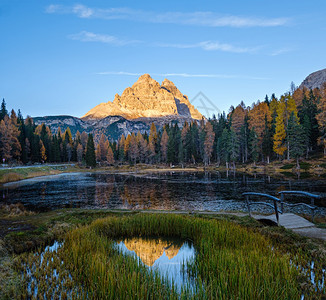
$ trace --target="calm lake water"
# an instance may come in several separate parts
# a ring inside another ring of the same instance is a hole
[[[237,210],[246,210],[241,193],[251,191],[267,193],[274,195],[283,190],[301,190],[316,193],[324,197],[316,203],[320,207],[316,213],[326,215],[326,179],[293,179],[275,178],[260,175],[254,176],[239,173],[231,174],[212,172],[168,172],[164,173],[138,174],[86,173],[71,173],[35,178],[7,184],[1,187],[2,203],[23,203],[28,209],[40,211],[69,207],[123,209],[190,210],[228,211]],[[267,208],[257,206],[257,211],[265,211]],[[303,208],[297,207],[297,213]]]
[[[137,238],[126,239],[121,241],[117,241],[116,246],[123,255],[131,255],[137,258],[139,262],[151,270],[156,271],[162,276],[166,278],[171,285],[173,284],[180,293],[182,287],[190,286],[191,288],[195,288],[195,280],[189,277],[187,271],[187,262],[193,261],[195,257],[195,250],[191,242],[173,239],[158,238],[160,239],[141,238],[135,237]]]

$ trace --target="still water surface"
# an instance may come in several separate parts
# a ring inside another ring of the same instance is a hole
[[[117,249],[124,255],[131,255],[138,259],[138,262],[144,265],[149,269],[153,271],[157,271],[161,276],[167,279],[170,284],[175,286],[176,290],[180,292],[182,288],[188,286],[195,289],[195,279],[189,277],[187,271],[187,263],[193,261],[195,257],[195,250],[192,243],[178,239],[152,238],[137,238],[126,239],[116,242]]]
[[[326,215],[326,179],[295,179],[273,178],[261,175],[253,176],[238,173],[229,175],[225,173],[213,172],[167,172],[165,173],[138,174],[86,173],[73,173],[42,177],[25,180],[19,182],[5,184],[0,190],[2,197],[1,203],[16,203],[20,202],[30,209],[40,211],[69,207],[92,208],[129,209],[181,210],[218,211],[246,210],[241,193],[251,191],[267,193],[274,195],[283,190],[301,190],[316,193],[324,197],[316,203],[320,207],[316,213]],[[256,207],[258,211],[267,210],[262,207]],[[300,213],[301,207],[297,207]]]

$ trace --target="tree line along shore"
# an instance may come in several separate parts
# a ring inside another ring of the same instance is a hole
[[[199,121],[185,122],[181,128],[176,124],[167,124],[158,129],[153,122],[148,133],[134,132],[126,136],[122,135],[118,140],[110,140],[101,132],[90,133],[78,132],[73,137],[69,127],[64,131],[59,128],[56,133],[51,132],[51,128],[45,124],[35,125],[31,117],[24,118],[19,110],[17,114],[13,109],[8,114],[5,101],[2,101],[0,113],[0,158],[3,163],[16,163],[25,164],[42,162],[57,163],[74,162],[91,167],[113,165],[128,163],[133,164],[142,163],[155,165],[160,164],[178,164],[182,166],[189,164],[202,164],[206,166],[213,164],[218,166],[223,165],[227,168],[236,168],[236,165],[263,163],[268,164],[273,161],[287,160],[294,159],[296,163],[296,168],[300,169],[300,159],[322,158],[326,153],[326,83],[322,87],[311,90],[304,89],[294,89],[277,99],[274,94],[270,97],[266,96],[263,102],[258,101],[251,106],[247,106],[242,102],[236,107],[231,106],[228,114],[223,113],[212,118]]]

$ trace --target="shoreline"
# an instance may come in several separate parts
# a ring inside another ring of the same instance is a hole
[[[310,160],[302,162],[303,167],[297,170],[293,161],[273,162],[269,164],[255,164],[238,165],[235,169],[231,168],[227,169],[225,165],[211,165],[207,166],[201,165],[170,166],[161,164],[151,165],[142,164],[130,165],[123,165],[99,167],[93,169],[81,166],[77,164],[67,164],[30,166],[5,168],[0,168],[0,186],[12,182],[17,182],[28,179],[47,176],[56,175],[67,173],[81,173],[88,172],[93,173],[108,172],[121,174],[126,173],[142,174],[151,173],[178,172],[221,172],[229,173],[230,175],[238,173],[252,176],[261,175],[265,175],[273,177],[282,177],[290,179],[319,179],[326,180],[326,159],[320,159],[316,160]]]

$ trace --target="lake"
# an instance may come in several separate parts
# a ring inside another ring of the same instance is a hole
[[[301,190],[319,194],[324,198],[315,203],[319,206],[317,214],[326,215],[326,179],[293,179],[275,178],[265,175],[259,175],[253,176],[239,173],[231,174],[216,172],[159,172],[147,174],[139,173],[127,173],[123,174],[103,173],[70,173],[34,178],[6,184],[1,187],[2,203],[8,204],[21,202],[29,209],[37,211],[45,211],[54,209],[75,207],[82,208],[132,209],[174,210],[223,211],[246,210],[241,193],[250,191],[266,193],[277,196],[278,191],[287,190]],[[265,212],[268,208],[258,206],[254,210]],[[297,207],[295,212],[301,212],[302,207]]]

